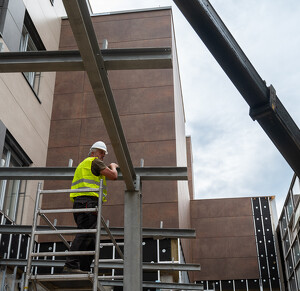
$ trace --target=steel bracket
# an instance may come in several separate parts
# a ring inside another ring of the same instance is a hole
[[[250,108],[249,114],[250,116],[254,121],[272,113],[274,113],[276,110],[277,99],[276,92],[275,88],[271,85],[268,88],[268,102],[263,104],[263,105],[252,107],[254,108]]]

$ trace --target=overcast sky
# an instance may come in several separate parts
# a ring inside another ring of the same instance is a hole
[[[242,97],[202,42],[179,11],[174,3],[168,0],[112,0],[108,1],[90,0],[95,14],[111,11],[169,6],[173,6],[173,14],[186,118],[186,133],[192,137],[195,197],[199,199],[211,198],[240,197],[275,195],[277,203],[277,211],[280,213],[293,176],[293,172],[287,163],[261,128],[257,122],[252,121],[249,115],[249,107]],[[298,126],[300,126],[299,82],[300,78],[300,0],[283,0],[210,0],[211,3],[258,73],[268,86],[272,84],[276,88],[277,95]]]

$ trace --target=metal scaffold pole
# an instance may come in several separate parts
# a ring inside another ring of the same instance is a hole
[[[39,181],[38,185],[35,204],[35,209],[33,217],[33,222],[30,240],[29,247],[28,262],[27,260],[26,274],[25,279],[24,290],[28,290],[29,286],[29,280],[31,273],[32,256],[31,255],[32,253],[35,240],[35,231],[37,224],[38,213],[40,196],[41,186],[42,183],[40,182]]]

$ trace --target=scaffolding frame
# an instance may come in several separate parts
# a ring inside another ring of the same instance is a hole
[[[100,257],[100,248],[101,226],[101,222],[104,226],[106,231],[109,235],[116,247],[121,257],[124,258],[123,254],[116,243],[114,239],[111,235],[107,226],[102,216],[103,183],[101,178],[99,189],[89,188],[82,189],[44,190],[41,189],[42,182],[39,181],[36,195],[35,206],[32,229],[29,244],[29,249],[26,270],[24,289],[28,289],[30,280],[31,282],[40,284],[40,280],[43,280],[44,276],[37,276],[32,274],[32,257],[58,256],[69,256],[94,255],[94,262],[98,262]],[[66,212],[70,213],[83,212],[97,212],[97,221],[95,229],[81,229],[73,230],[72,233],[95,233],[95,251],[81,251],[55,252],[40,252],[38,251],[34,252],[35,235],[49,235],[53,234],[58,236],[70,250],[70,246],[62,235],[65,231],[57,230],[56,228],[45,215],[48,213],[66,213]],[[40,207],[40,199],[42,194],[61,193],[72,193],[91,192],[98,192],[98,203],[96,208],[76,209],[68,209],[42,210]],[[93,275],[89,273],[77,276],[78,279],[87,279],[92,281],[93,285],[93,291],[99,290],[103,291],[104,289],[98,279],[99,263],[93,265],[94,268]],[[45,220],[46,222],[54,230],[48,231],[47,230],[41,231],[36,230],[39,216]],[[75,280],[74,276],[64,274],[59,276],[64,280]]]

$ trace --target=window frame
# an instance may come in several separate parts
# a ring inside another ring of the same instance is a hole
[[[19,51],[23,52],[32,51],[46,50],[46,49],[40,37],[36,28],[27,11],[26,10],[25,14],[20,43],[19,47]],[[39,92],[41,76],[41,72],[22,72],[23,75],[30,87],[38,101],[41,105],[41,101],[38,96]]]
[[[13,221],[16,221],[19,207],[20,195],[25,193],[22,193],[22,189],[24,188],[26,193],[26,187],[27,181],[25,180],[0,180],[0,211],[6,216]],[[31,160],[11,134],[7,129],[6,131],[5,140],[3,149],[1,153],[1,166],[8,167],[12,166],[11,165],[12,160],[21,167],[27,167],[33,164]],[[7,213],[7,209],[4,209],[7,201],[7,196],[6,196],[8,188],[6,188],[12,185],[9,183],[13,183],[12,186],[14,189],[15,197],[13,197],[14,201],[8,201],[9,205],[10,213]],[[6,152],[5,160],[4,164],[2,158],[4,154]],[[24,187],[22,187],[22,183],[24,183]]]

